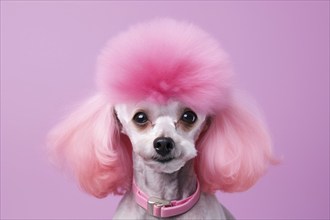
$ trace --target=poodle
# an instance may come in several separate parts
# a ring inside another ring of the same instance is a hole
[[[104,197],[109,194],[124,195],[114,215],[113,219],[156,219],[160,218],[181,219],[234,219],[233,215],[216,199],[215,192],[219,190],[226,192],[239,192],[249,189],[264,173],[273,160],[270,137],[258,110],[245,95],[236,89],[233,82],[233,73],[228,56],[215,39],[194,24],[167,18],[163,18],[135,25],[126,31],[113,38],[108,42],[98,58],[96,71],[98,92],[89,99],[50,132],[48,142],[52,156],[75,176],[82,189],[98,198]]]

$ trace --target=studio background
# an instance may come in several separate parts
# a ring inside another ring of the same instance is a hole
[[[104,199],[96,199],[80,191],[73,180],[50,165],[44,152],[44,143],[47,132],[75,105],[95,92],[94,78],[96,57],[107,40],[119,32],[136,23],[158,17],[170,17],[195,23],[219,40],[223,47],[231,57],[240,87],[253,96],[262,108],[272,135],[276,155],[284,160],[281,164],[270,168],[267,174],[252,188],[248,192],[231,194],[218,192],[216,197],[239,219],[329,219],[329,1],[215,1],[205,2],[194,1],[170,2],[134,1],[1,1],[1,219],[111,219],[120,197],[109,196]]]

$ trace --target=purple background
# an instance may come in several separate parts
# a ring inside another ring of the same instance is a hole
[[[239,81],[240,87],[254,96],[264,112],[273,137],[275,153],[284,160],[282,164],[271,168],[265,177],[247,192],[231,194],[217,192],[218,199],[233,212],[236,217],[241,219],[256,218],[300,219],[304,218],[325,219],[329,218],[329,1],[281,1],[189,2],[127,2],[85,1],[63,2],[1,1],[1,219],[57,219],[61,218],[96,219],[111,218],[120,198],[112,196],[100,200],[81,192],[72,180],[54,168],[48,162],[44,150],[44,140],[48,131],[67,111],[73,103],[84,99],[95,91],[94,74],[96,57],[107,39],[137,22],[164,16],[192,21],[216,37],[231,56]]]

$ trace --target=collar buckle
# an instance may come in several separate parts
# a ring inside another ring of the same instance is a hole
[[[139,189],[134,180],[133,179],[132,188],[132,192],[135,198],[136,203],[144,209],[149,215],[160,218],[166,218],[175,216],[180,215],[190,210],[198,201],[200,197],[201,193],[200,185],[198,179],[197,182],[196,191],[191,195],[185,199],[177,200],[166,200],[155,197],[150,197]]]
[[[171,201],[165,200],[155,197],[149,197],[148,201],[147,210],[150,215],[157,217],[160,217],[156,215],[155,215],[154,211],[154,207],[160,208],[165,206],[169,206],[171,205]]]

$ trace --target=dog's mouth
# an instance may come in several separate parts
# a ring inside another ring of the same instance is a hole
[[[183,167],[186,161],[179,155],[169,155],[163,156],[157,155],[153,155],[147,162],[150,167],[157,172],[164,173],[172,173],[177,171],[182,167]]]
[[[157,157],[156,157],[151,158],[155,161],[162,163],[167,163],[173,160],[175,158],[173,157],[159,157],[161,158]]]

